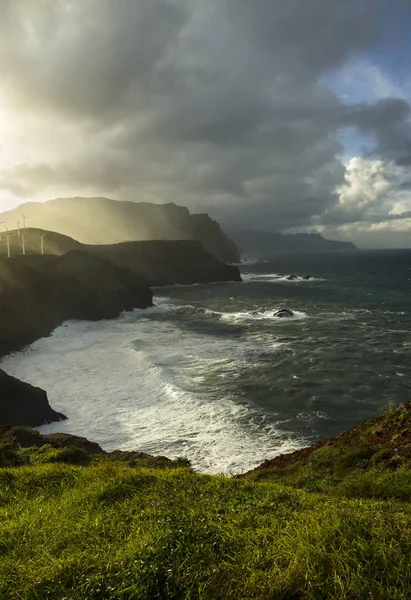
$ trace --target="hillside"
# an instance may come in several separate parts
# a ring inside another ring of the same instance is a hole
[[[279,253],[324,252],[348,250],[356,250],[355,245],[350,242],[344,242],[328,240],[319,234],[284,234],[276,232],[272,232],[245,230],[243,231],[231,232],[231,236],[243,256],[263,258],[267,258]]]
[[[193,240],[159,240],[100,245],[90,245],[82,244],[72,238],[53,232],[29,227],[24,232],[24,238],[26,258],[40,256],[41,248],[41,237],[43,236],[43,247],[44,255],[62,255],[73,250],[83,251],[101,258],[121,267],[126,267],[137,272],[137,276],[145,281],[146,285],[156,286],[180,284],[205,283],[224,281],[242,281],[237,267],[220,262],[203,248],[200,242]],[[9,231],[10,254],[13,259],[19,257],[23,260],[22,251],[22,237],[18,237],[18,231]],[[0,243],[0,258],[7,258],[7,243],[4,234]]]
[[[20,236],[16,228],[8,232],[10,253],[12,258],[23,255],[23,242],[22,237],[24,234],[24,243],[26,255],[40,255],[42,246],[41,239],[43,236],[43,250],[45,255],[61,255],[73,250],[80,249],[83,244],[70,237],[51,231],[31,227],[27,227],[24,231],[20,231]],[[0,244],[0,258],[7,258],[8,254],[7,237],[7,233],[2,230]]]
[[[60,600],[65,597],[80,600],[148,599],[255,600],[323,600],[408,599],[411,582],[410,554],[411,550],[411,466],[404,431],[410,432],[411,411],[408,405],[392,409],[383,417],[346,434],[346,438],[381,440],[377,455],[351,447],[351,453],[327,454],[310,459],[313,467],[298,479],[264,477],[264,469],[242,479],[195,474],[183,459],[172,461],[136,453],[103,453],[99,447],[83,439],[57,435],[41,436],[28,430],[4,428],[0,432],[0,517],[2,524],[0,574],[0,598],[10,600]],[[389,440],[389,450],[396,435],[400,460],[383,460],[385,442]]]
[[[185,240],[192,239],[200,241],[206,250],[223,262],[229,263],[238,262],[239,254],[233,242],[228,239],[218,224],[207,215],[191,215],[188,209],[171,203],[160,205],[145,203],[118,201],[106,198],[77,198],[60,198],[43,203],[35,202],[26,203],[13,210],[0,214],[0,221],[6,221],[7,228],[12,229],[17,228],[17,220],[22,224],[22,212],[27,218],[27,226],[57,232],[73,238],[85,244],[112,244],[127,241],[160,240]]]

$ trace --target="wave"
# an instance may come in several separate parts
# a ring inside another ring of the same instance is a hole
[[[248,283],[258,283],[256,282],[273,283],[283,282],[290,283],[304,283],[324,281],[323,278],[310,277],[309,279],[304,278],[304,276],[286,275],[274,273],[268,274],[242,273],[243,282]]]
[[[289,321],[303,320],[307,318],[307,314],[303,312],[297,311],[293,311],[293,316],[287,317],[286,318],[277,316],[276,314],[278,309],[274,310],[258,311],[241,312],[233,313],[222,313],[222,319],[230,321],[231,320],[254,320],[258,321],[265,320],[272,320],[284,322]]]
[[[284,307],[277,307],[264,310],[239,311],[233,312],[212,310],[204,307],[199,307],[189,304],[181,304],[175,303],[170,297],[155,297],[155,307],[148,309],[136,309],[131,313],[124,313],[124,319],[134,320],[136,313],[144,319],[148,319],[151,315],[160,313],[172,313],[176,314],[183,313],[217,318],[224,321],[256,321],[271,320],[284,322],[291,321],[297,321],[307,319],[309,315],[302,311],[292,310],[293,315],[289,317],[280,317],[276,315],[277,311]]]
[[[39,340],[32,345],[29,352],[7,357],[3,365],[11,374],[47,390],[51,405],[68,416],[69,420],[42,427],[43,432],[61,431],[83,436],[98,442],[106,449],[140,450],[152,454],[173,457],[186,456],[198,471],[210,473],[239,473],[257,466],[266,458],[305,446],[306,441],[290,433],[276,414],[267,415],[262,409],[241,399],[237,387],[243,373],[250,365],[250,360],[257,361],[261,352],[271,352],[274,357],[280,350],[249,337],[235,338],[203,335],[180,327],[172,312],[185,311],[193,315],[197,309],[190,305],[179,306],[167,298],[156,298],[157,308],[127,313],[112,321],[90,322],[72,322],[56,329],[51,337]],[[236,314],[220,313],[217,318],[237,318]]]
[[[302,320],[307,318],[307,314],[300,311],[292,311],[294,315],[286,318],[277,316],[276,314],[279,309],[273,309],[262,311],[254,310],[256,311],[234,312],[225,312],[215,311],[208,309],[200,308],[195,311],[201,314],[215,316],[225,321],[231,321],[235,322],[242,321],[258,321],[271,320],[284,322],[289,321]]]

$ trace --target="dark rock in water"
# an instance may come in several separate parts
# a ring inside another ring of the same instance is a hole
[[[8,375],[0,368],[0,422],[11,425],[20,425],[36,427],[49,423],[66,419],[64,415],[53,410],[50,406],[48,401],[46,392],[27,383],[22,382]]]
[[[289,275],[286,279],[290,281],[296,280],[299,278],[295,275]]]
[[[274,316],[278,318],[290,318],[294,317],[294,314],[292,310],[286,308],[282,308],[276,311],[275,310]]]
[[[307,280],[313,279],[314,278],[310,275],[306,275],[302,277],[302,279]]]

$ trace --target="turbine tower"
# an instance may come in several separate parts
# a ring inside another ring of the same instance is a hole
[[[10,259],[11,256],[10,249],[9,231],[6,225],[5,226],[6,232],[7,246],[8,258]]]
[[[1,225],[6,223],[6,221],[1,221],[0,224]],[[1,229],[0,230],[0,241],[2,240]]]
[[[20,220],[17,221],[18,229],[18,236],[20,239]]]
[[[22,254],[24,255],[26,254],[25,247],[25,242],[24,233],[21,234],[22,248]]]
[[[22,212],[21,215],[23,219],[23,228],[25,232],[26,226],[26,222],[27,218]]]
[[[44,255],[44,238],[46,234],[44,233],[41,237],[41,255]]]

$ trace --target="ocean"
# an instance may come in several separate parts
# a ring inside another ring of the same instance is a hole
[[[140,450],[152,454],[188,458],[196,470],[207,473],[237,474],[245,471],[278,454],[291,451],[335,435],[376,415],[390,400],[399,403],[411,400],[411,250],[399,250],[308,255],[281,255],[268,262],[249,261],[240,266],[244,282],[156,288],[154,309],[127,312],[114,320],[98,322],[68,322],[23,351],[4,358],[0,365],[10,374],[47,390],[52,407],[66,414],[69,420],[39,428],[43,432],[62,431],[83,436],[100,443],[104,449]],[[292,319],[276,319],[275,310],[285,307],[295,312]],[[298,277],[291,281],[286,278],[292,274]],[[309,273],[311,280],[301,278]]]

